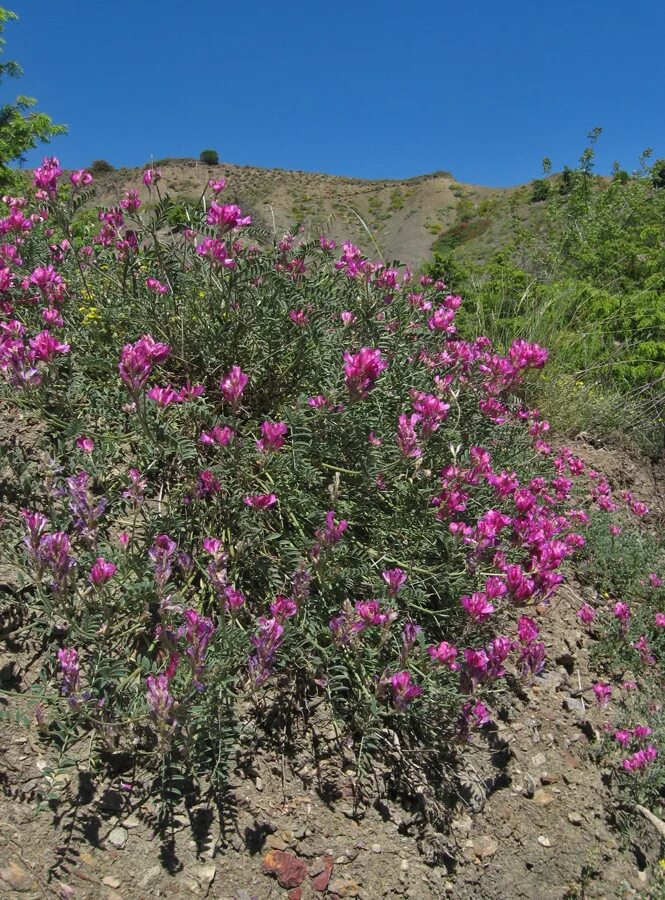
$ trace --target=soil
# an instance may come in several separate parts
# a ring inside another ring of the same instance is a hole
[[[460,771],[450,777],[443,807],[433,815],[427,791],[397,799],[389,789],[392,763],[399,751],[388,754],[359,796],[353,749],[339,736],[323,704],[310,710],[306,721],[283,727],[270,713],[257,733],[253,753],[239,754],[229,775],[227,795],[219,806],[192,792],[169,822],[160,819],[160,810],[147,796],[148,782],[122,764],[101,782],[82,765],[56,775],[58,798],[38,803],[38,787],[45,784],[48,753],[41,742],[27,694],[38,677],[40,650],[24,642],[14,621],[0,623],[0,682],[9,719],[0,721],[0,896],[82,898],[214,897],[235,900],[329,897],[394,898],[497,898],[552,900],[577,897],[650,896],[651,871],[661,852],[657,831],[646,820],[635,818],[628,832],[617,827],[617,805],[609,776],[594,759],[603,717],[592,704],[589,636],[580,630],[575,614],[588,590],[572,580],[560,590],[551,605],[540,613],[550,662],[529,688],[513,683],[495,699],[494,724],[475,735],[463,751]],[[661,473],[644,461],[579,445],[575,449],[621,488],[630,488],[662,517],[664,486]],[[0,572],[0,592],[14,589],[10,571]],[[11,721],[25,713],[27,725]]]

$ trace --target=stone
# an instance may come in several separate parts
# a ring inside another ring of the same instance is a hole
[[[120,880],[113,876],[106,876],[101,880],[104,885],[114,889],[120,888]]]
[[[274,875],[282,888],[289,889],[298,887],[304,880],[307,875],[307,867],[304,861],[298,858],[295,854],[279,850],[270,850],[263,859],[263,873]]]
[[[377,843],[373,844],[372,844],[370,849],[372,853],[377,854],[381,853],[382,851],[381,845]]]
[[[538,843],[542,846],[548,848],[552,846],[551,842],[550,841],[546,836],[542,835],[541,834],[538,838]]]
[[[288,844],[277,834],[269,834],[266,839],[266,846],[268,850],[279,850],[283,851],[287,849]]]
[[[495,839],[488,835],[482,835],[473,839],[472,845],[475,855],[481,859],[490,858],[498,851],[498,843]]]
[[[542,772],[540,778],[542,785],[548,785],[557,784],[560,780],[560,776],[554,773]]]
[[[155,865],[148,869],[143,876],[141,883],[141,887],[145,887],[152,881],[160,876],[162,872],[162,867],[159,865]]]
[[[311,879],[313,888],[317,891],[323,892],[328,888],[334,865],[332,856],[323,856],[316,859],[311,865],[308,871]]]
[[[577,826],[581,826],[583,823],[583,818],[580,813],[576,812],[572,812],[568,814],[568,819],[570,823]]]
[[[549,806],[556,799],[554,795],[543,789],[539,789],[534,792],[533,800],[537,805],[545,807]]]
[[[129,829],[133,829],[139,827],[141,823],[138,817],[134,814],[131,814],[123,820],[122,824],[125,828]]]
[[[111,831],[108,837],[108,841],[115,849],[123,849],[126,844],[128,836],[128,832],[123,826],[118,826]]]
[[[3,882],[13,890],[19,893],[25,893],[34,889],[35,884],[31,875],[15,863],[11,861],[6,867],[0,870],[0,882]]]
[[[564,699],[563,703],[564,707],[567,711],[576,715],[581,716],[586,714],[586,706],[582,698],[577,698],[570,696]]]
[[[330,882],[328,889],[329,893],[340,898],[352,898],[360,896],[360,887],[358,883],[351,879],[345,879],[337,878]]]
[[[546,763],[546,757],[544,753],[541,752],[534,755],[531,759],[532,765],[536,768],[542,768]]]

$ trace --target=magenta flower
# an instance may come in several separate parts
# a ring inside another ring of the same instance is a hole
[[[94,448],[94,442],[92,438],[87,437],[83,435],[76,439],[76,446],[85,453],[89,453],[93,452]]]
[[[344,352],[344,362],[345,384],[352,397],[358,399],[365,398],[373,387],[380,374],[387,368],[387,364],[378,349],[364,347],[355,354]]]
[[[600,707],[604,707],[608,704],[612,694],[612,690],[611,685],[601,682],[596,682],[593,686],[593,690],[597,703]]]
[[[537,624],[532,618],[523,615],[519,617],[517,633],[519,641],[524,644],[530,643],[536,640],[539,634],[539,629]]]
[[[661,613],[656,613],[655,618],[655,623],[656,627],[665,628],[665,613],[659,612]]]
[[[309,319],[305,311],[301,310],[291,309],[289,313],[289,316],[292,322],[297,325],[302,327],[308,325]]]
[[[35,355],[35,359],[47,362],[52,361],[56,354],[68,354],[71,345],[62,343],[55,338],[48,330],[43,330],[34,337],[29,340],[29,345]]]
[[[398,593],[407,581],[407,576],[400,567],[395,568],[382,572],[382,577],[388,587],[388,593],[392,596]]]
[[[636,772],[642,771],[655,761],[658,756],[658,752],[652,744],[638,751],[628,758],[623,760],[622,765],[625,771]]]
[[[270,493],[272,494],[261,494],[244,496],[243,501],[245,505],[252,508],[261,510],[266,509],[274,505],[277,501],[277,495]]]
[[[57,654],[62,676],[61,695],[68,697],[71,704],[76,706],[77,700],[76,695],[79,689],[80,673],[80,668],[78,660],[78,652],[74,649],[63,648],[58,650]]]
[[[279,422],[263,421],[260,426],[262,437],[256,440],[257,447],[260,451],[265,453],[279,450],[283,446],[288,429],[287,423]]]
[[[281,622],[288,618],[295,616],[298,612],[298,608],[295,602],[290,598],[283,595],[278,595],[270,606],[270,610],[275,619]]]
[[[226,183],[224,179],[210,179],[208,183],[209,186],[215,195],[219,194],[225,189]]]
[[[115,564],[106,560],[102,557],[98,557],[92,567],[89,575],[89,579],[92,585],[97,588],[101,587],[111,579],[115,573],[117,568]]]
[[[170,680],[167,674],[160,674],[156,676],[150,675],[146,677],[146,700],[153,716],[160,727],[160,729],[171,725],[173,721],[173,709],[175,702],[173,697],[170,692]]]
[[[188,609],[184,613],[185,622],[178,630],[178,636],[184,638],[186,646],[185,654],[190,663],[193,677],[193,685],[197,691],[202,691],[204,687],[201,677],[205,667],[205,659],[208,644],[215,630],[212,620],[199,614],[196,610]]]
[[[143,182],[146,187],[151,188],[153,184],[157,184],[161,180],[162,176],[161,170],[150,167],[144,171],[143,176]]]
[[[639,652],[641,661],[643,665],[652,666],[656,664],[656,659],[652,653],[648,643],[647,635],[642,635],[640,638],[632,643],[633,648]]]
[[[343,324],[346,327],[353,324],[357,321],[357,316],[353,312],[348,310],[345,310],[340,313],[340,317]]]
[[[231,369],[220,381],[220,389],[225,399],[235,408],[236,408],[249,381],[248,376],[243,372],[239,366],[235,365]]]
[[[199,439],[201,443],[208,445],[216,444],[220,446],[228,446],[235,435],[234,429],[226,425],[222,426],[216,425],[208,432],[202,432]]]
[[[234,613],[245,605],[246,599],[243,593],[231,585],[227,585],[224,589],[224,607],[227,612]]]
[[[251,224],[251,216],[243,216],[242,211],[237,205],[233,204],[220,205],[216,201],[212,201],[207,216],[207,224],[230,230]]]
[[[656,572],[650,572],[648,578],[650,586],[654,588],[661,587],[663,584],[663,580]]]
[[[461,604],[472,621],[479,623],[488,618],[496,609],[487,598],[485,592],[474,592],[471,596],[465,595],[460,598]]]
[[[170,578],[172,573],[173,556],[177,548],[176,542],[169,536],[165,534],[161,534],[156,537],[153,545],[147,554],[153,563],[155,580],[158,590],[161,592]]]
[[[653,732],[649,726],[639,724],[634,727],[633,732],[634,737],[638,740],[643,740],[651,736]]]
[[[77,188],[91,184],[93,180],[92,174],[84,169],[80,169],[70,173],[70,181],[73,186]]]
[[[617,601],[614,606],[613,612],[619,623],[621,633],[625,635],[628,629],[631,613],[629,605],[622,601]]]
[[[170,288],[168,285],[164,284],[157,279],[153,277],[148,277],[146,280],[146,287],[151,291],[155,293],[164,295],[170,292]]]
[[[251,678],[256,685],[263,683],[271,674],[275,654],[283,639],[284,628],[276,618],[260,617],[258,632],[250,639],[255,649],[255,653],[250,657],[248,665]]]
[[[430,657],[436,662],[447,667],[452,671],[457,671],[460,665],[455,661],[458,654],[458,649],[454,646],[443,640],[439,645],[428,646],[427,651]]]
[[[630,731],[624,730],[615,730],[614,734],[614,738],[621,747],[624,748],[631,742],[632,736]]]
[[[396,709],[401,712],[406,710],[413,700],[422,694],[422,687],[412,682],[411,675],[408,671],[402,671],[392,675],[389,680],[392,691],[393,702]]]
[[[594,620],[596,616],[595,610],[586,602],[578,611],[576,615],[584,625],[590,625]]]
[[[170,348],[165,344],[156,341],[149,335],[145,335],[133,344],[124,345],[118,367],[121,378],[131,393],[135,395],[144,387],[155,365],[164,361],[170,353]]]
[[[418,447],[417,436],[415,427],[421,419],[417,414],[405,415],[399,415],[396,439],[397,443],[403,455],[407,458],[416,459],[422,455],[422,450]]]

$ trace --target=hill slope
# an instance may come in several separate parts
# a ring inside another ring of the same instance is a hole
[[[461,255],[470,260],[482,261],[506,239],[511,206],[520,219],[530,218],[533,207],[528,203],[529,187],[496,188],[459,184],[449,172],[437,172],[404,180],[365,180],[313,173],[227,164],[207,166],[191,159],[170,159],[155,163],[162,171],[161,189],[178,197],[194,199],[200,196],[210,178],[226,178],[228,185],[225,196],[237,202],[253,215],[255,222],[275,231],[278,237],[295,225],[316,226],[337,240],[354,240],[370,257],[378,256],[415,266],[429,256],[435,240],[448,236],[459,246],[463,245]],[[119,169],[96,177],[96,202],[110,205],[117,202],[125,190],[141,186],[140,195],[145,202],[149,196],[141,181],[142,169]],[[462,235],[453,235],[457,226]]]

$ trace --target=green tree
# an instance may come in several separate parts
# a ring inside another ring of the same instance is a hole
[[[22,162],[27,151],[34,148],[40,142],[48,142],[52,137],[67,132],[64,126],[55,124],[49,116],[33,109],[36,103],[34,99],[20,94],[14,102],[0,106],[0,187],[5,188],[15,183],[18,175],[11,167],[11,163]],[[19,77],[22,73],[22,69],[16,61],[0,61],[0,83],[4,77]],[[5,39],[1,36],[8,22],[18,20],[16,14],[0,6],[0,56],[4,53]]]
[[[207,165],[219,165],[219,156],[217,151],[213,149],[204,149],[201,153],[199,158],[201,162]]]

